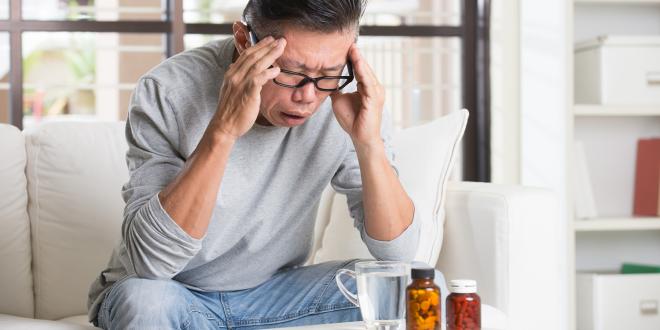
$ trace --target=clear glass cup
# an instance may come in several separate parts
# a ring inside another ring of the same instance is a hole
[[[338,287],[347,299],[360,308],[362,317],[368,329],[405,329],[405,311],[406,307],[405,290],[409,281],[410,265],[402,262],[380,261],[363,261],[355,264],[355,270],[341,269],[337,271],[336,280]],[[341,280],[342,275],[347,275],[357,281],[357,295],[346,288]]]

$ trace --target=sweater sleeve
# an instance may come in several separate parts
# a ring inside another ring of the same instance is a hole
[[[126,126],[126,137],[128,145],[127,162],[130,178],[128,182],[123,186],[122,195],[126,203],[122,228],[122,243],[127,253],[129,272],[135,273],[138,277],[154,279],[164,279],[173,277],[182,270],[201,248],[202,240],[193,238],[177,225],[162,207],[157,194],[173,180],[183,168],[185,161],[178,152],[179,138],[178,125],[166,93],[154,79],[142,78],[132,95]]]
[[[362,239],[372,255],[379,260],[411,261],[415,256],[418,244],[420,222],[415,209],[412,222],[398,237],[388,241],[377,240],[370,237],[366,231],[365,221],[370,219],[365,219],[362,192],[362,184],[358,158],[352,142],[347,137],[348,150],[343,161],[332,179],[331,183],[335,191],[346,195],[350,214],[354,221],[354,225],[359,231]],[[381,130],[381,134],[384,144],[387,157],[392,167],[398,175],[398,169],[396,168],[394,151],[391,145],[390,123],[388,114],[386,111],[383,116],[383,124]]]

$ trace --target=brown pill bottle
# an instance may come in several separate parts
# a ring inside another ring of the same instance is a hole
[[[406,292],[407,301],[406,326],[408,330],[437,329],[441,329],[441,297],[439,287],[435,285],[434,280],[435,270],[432,268],[413,268],[411,272],[412,279],[412,283],[407,287]]]
[[[476,292],[477,290],[476,281],[472,280],[451,280],[449,286],[452,293],[448,296],[446,301],[447,311],[447,330],[481,330],[481,305],[480,298]]]

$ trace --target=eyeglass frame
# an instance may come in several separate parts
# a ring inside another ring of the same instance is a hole
[[[350,60],[347,60],[346,66],[349,74],[348,76],[322,76],[314,78],[302,73],[288,70],[280,68],[280,72],[292,75],[302,76],[303,78],[298,84],[294,85],[287,84],[279,82],[274,77],[272,80],[274,84],[287,88],[300,88],[311,82],[312,82],[316,89],[325,92],[333,92],[341,90],[354,80],[354,74],[352,64]],[[343,79],[347,79],[342,85],[331,89],[318,87],[318,81],[325,79],[334,79],[338,80]],[[259,39],[250,27],[250,25],[246,23],[247,28],[250,41],[253,46],[259,42]]]

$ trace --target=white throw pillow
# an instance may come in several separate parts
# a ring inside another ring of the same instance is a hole
[[[107,263],[113,248],[121,236],[121,227],[124,203],[121,197],[121,187],[129,179],[125,156],[128,147],[124,135],[124,122],[48,122],[40,125],[33,130],[25,131],[27,156],[27,173],[29,197],[28,209],[31,222],[35,301],[35,317],[46,319],[55,319],[87,313],[86,303],[89,286]]]
[[[460,110],[423,125],[405,129],[394,135],[392,142],[395,152],[395,163],[399,171],[400,180],[405,189],[414,202],[421,223],[420,240],[415,260],[435,265],[441,249],[445,216],[444,208],[445,190],[454,161],[459,151],[460,143],[469,115],[467,110]],[[314,254],[313,263],[317,263],[332,260],[355,258],[372,258],[355,227],[347,209],[346,198],[342,195],[336,194],[333,199],[330,218],[325,228],[319,249]],[[325,221],[317,221],[317,224],[324,225]]]

